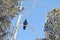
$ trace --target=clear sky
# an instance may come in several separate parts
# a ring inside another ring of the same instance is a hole
[[[26,30],[23,30],[23,27],[19,25],[19,30],[18,29],[17,40],[35,40],[38,37],[38,38],[43,38],[46,37],[44,35],[43,29],[44,29],[44,24],[46,20],[46,15],[48,11],[50,11],[51,9],[58,8],[60,7],[60,0],[37,0],[37,3],[35,5],[34,9],[30,12],[30,14],[26,15],[25,16],[22,16],[21,21],[20,21],[20,24],[22,24],[24,20],[24,19],[27,19],[28,22],[28,25],[27,27]],[[29,25],[32,25],[36,29],[34,30],[35,32],[32,32],[32,30],[31,30]],[[12,20],[13,21],[12,24],[16,24],[14,23],[18,19],[18,17],[16,17]],[[28,10],[25,10],[22,12],[22,14],[25,14],[29,9]],[[29,6],[26,6],[26,7],[29,7]],[[27,4],[29,4],[29,2]],[[30,3],[31,6],[31,3]],[[37,35],[36,35],[37,32]],[[40,35],[38,36],[38,35]]]

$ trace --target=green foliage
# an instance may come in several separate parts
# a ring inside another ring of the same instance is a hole
[[[3,33],[1,34],[0,35],[0,40],[2,37],[2,39],[5,38],[1,36],[4,34],[5,31],[7,34],[8,30],[6,30],[10,28],[10,26],[12,17],[13,19],[17,14],[15,13],[19,12],[19,8],[17,7],[18,5],[18,0],[0,0],[0,33]],[[8,34],[4,35],[5,36]],[[6,39],[4,39],[4,40],[5,40]]]
[[[16,7],[18,5],[18,1],[17,0],[0,0],[0,17],[4,16],[8,14],[11,16],[11,15],[14,16],[14,13],[16,13],[18,11],[18,8]],[[2,2],[2,3],[1,3]],[[13,15],[12,14],[13,14]]]
[[[38,38],[35,39],[38,40]]]
[[[46,36],[49,40],[55,40],[58,35],[60,38],[60,9],[58,8],[56,8],[54,9],[48,13],[47,18],[47,20],[44,27],[44,31]]]
[[[36,40],[49,40],[51,39],[43,38],[36,38]]]

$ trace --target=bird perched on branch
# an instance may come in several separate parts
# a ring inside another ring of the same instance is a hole
[[[23,29],[25,30],[27,25],[28,25],[27,19],[25,19],[25,21],[23,23]]]

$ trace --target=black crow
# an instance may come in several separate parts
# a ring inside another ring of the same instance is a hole
[[[25,21],[23,23],[23,29],[25,30],[28,23],[26,18]]]

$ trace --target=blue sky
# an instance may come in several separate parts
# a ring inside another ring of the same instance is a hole
[[[19,30],[18,29],[17,40],[35,40],[38,37],[38,38],[44,38],[45,37],[43,30],[44,29],[44,24],[46,20],[46,15],[48,11],[52,10],[52,9],[54,9],[54,8],[59,8],[60,7],[60,4],[59,4],[60,3],[60,0],[37,0],[37,3],[35,5],[34,9],[30,12],[30,14],[26,15],[25,16],[22,16],[20,23],[21,25],[23,23],[24,19],[27,19],[28,22],[28,25],[27,27],[26,30],[23,30],[22,26],[19,25]],[[32,32],[32,30],[31,30],[29,25],[32,25],[36,29],[34,30],[35,32]],[[14,19],[12,20],[13,21],[12,24],[15,24],[15,21],[17,21],[18,18],[18,16],[14,18]],[[25,14],[29,9],[28,10],[27,9],[23,11],[22,11],[22,14]],[[27,4],[28,5],[29,2]],[[30,3],[31,6],[31,3]],[[28,6],[25,6],[28,7]],[[37,32],[37,35],[36,35]],[[38,36],[38,35],[40,35]],[[33,2],[33,1],[32,1]]]

